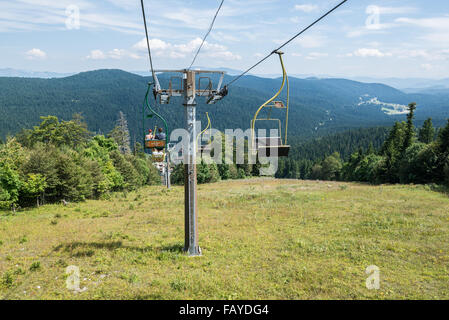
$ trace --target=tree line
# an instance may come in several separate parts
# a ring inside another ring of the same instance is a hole
[[[409,103],[408,108],[408,113],[406,121],[397,121],[390,130],[383,143],[378,149],[371,143],[367,149],[360,148],[344,160],[338,151],[322,159],[312,160],[305,155],[303,159],[289,159],[280,163],[280,167],[276,175],[279,178],[295,178],[310,179],[356,181],[375,183],[426,183],[449,184],[449,119],[446,126],[437,131],[432,124],[432,119],[428,118],[420,129],[416,129],[413,122],[416,107],[416,103]]]
[[[212,163],[207,163],[202,159],[198,160],[197,167],[197,181],[199,184],[216,182],[221,180],[242,179],[260,176],[260,171],[261,165],[257,158],[255,165],[248,162],[248,141],[243,139],[227,139],[225,134],[221,134],[222,142],[222,160],[220,164]],[[171,181],[173,184],[182,185],[184,184],[184,164],[179,164],[174,167],[171,177]],[[236,164],[236,153],[238,148],[243,148],[244,152],[243,157],[244,162],[240,164]],[[226,150],[233,150],[233,163],[226,163],[225,158]],[[215,156],[213,148],[210,153],[211,158]]]
[[[131,152],[127,123],[122,112],[116,126],[107,136],[101,135],[93,135],[88,129],[81,115],[77,114],[69,121],[60,120],[55,116],[49,116],[41,117],[41,123],[31,129],[25,129],[15,136],[7,138],[5,142],[0,145],[0,209],[9,209],[62,201],[81,201],[87,199],[106,198],[110,196],[111,192],[133,190],[145,185],[160,183],[160,177],[158,172],[146,155],[140,145],[136,144]]]
[[[75,114],[70,121],[60,120],[55,116],[41,117],[41,123],[31,129],[24,129],[14,137],[8,137],[5,142],[0,143],[0,209],[9,209],[62,201],[81,201],[86,199],[107,198],[112,192],[133,190],[145,185],[160,184],[159,173],[139,143],[130,144],[130,136],[125,115],[120,111],[116,125],[107,136],[91,133],[80,114]],[[387,132],[384,128],[362,129],[300,144],[292,143],[292,156],[285,159],[281,157],[275,177],[282,178],[357,181],[373,183],[428,183],[449,184],[449,122],[437,132],[429,117],[420,129],[416,129],[413,122],[416,103],[410,103],[406,121],[399,121]],[[245,153],[245,162],[241,164],[207,164],[203,161],[197,165],[197,183],[207,183],[231,179],[239,179],[260,175],[261,163],[249,164],[247,151]],[[172,184],[184,184],[184,165],[173,167]],[[338,151],[320,158],[319,156],[336,148],[349,156],[343,158]],[[350,152],[358,144],[358,151]]]

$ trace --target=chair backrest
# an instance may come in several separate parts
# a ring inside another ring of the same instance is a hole
[[[259,137],[257,138],[256,139],[256,144],[258,148],[261,147],[274,147],[282,145],[282,142],[280,137]]]

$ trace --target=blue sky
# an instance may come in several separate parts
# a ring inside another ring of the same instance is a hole
[[[289,73],[339,76],[408,77],[443,78],[449,76],[449,4],[447,0],[424,1],[420,0],[349,0],[344,6],[285,48],[285,60]],[[106,68],[118,68],[130,71],[148,70],[148,62],[139,0],[0,0],[0,68],[12,68],[36,71],[75,72]],[[195,65],[207,67],[224,67],[242,70],[248,67],[323,13],[337,4],[339,0],[226,0],[211,34]],[[188,66],[221,0],[145,0],[155,67],[175,69]],[[279,72],[278,60],[274,57],[253,71],[258,74],[271,74]]]

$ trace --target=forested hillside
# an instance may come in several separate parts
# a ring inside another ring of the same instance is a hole
[[[61,119],[69,120],[74,113],[82,113],[90,129],[97,133],[109,132],[113,128],[117,113],[122,110],[128,119],[132,139],[140,141],[142,133],[141,110],[147,83],[152,79],[118,70],[98,70],[58,79],[0,78],[0,138],[4,139],[6,135],[18,133],[22,128],[30,127],[39,123],[41,116],[54,115]],[[444,120],[449,114],[449,95],[407,94],[387,86],[379,84],[368,84],[342,79],[299,79],[291,77],[291,101],[289,129],[290,136],[303,137],[315,137],[352,128],[382,126],[388,126],[401,117],[397,112],[405,113],[405,106],[412,101],[417,101],[416,122],[421,123],[428,117],[432,117],[436,126],[444,125]],[[203,98],[198,98],[198,117],[205,122],[205,112],[208,111],[212,121],[212,126],[221,130],[228,128],[248,128],[250,121],[257,107],[273,94],[280,85],[280,79],[269,79],[250,76],[246,76],[231,86],[227,97],[215,105],[205,105]],[[173,103],[156,107],[168,121],[170,128],[178,128],[183,126],[184,113],[178,99],[172,99]],[[160,75],[163,86],[167,85],[169,75]],[[227,75],[225,83],[232,78]]]
[[[377,127],[375,128],[367,128],[353,129],[309,140],[299,139],[294,137],[289,139],[289,143],[292,147],[290,151],[289,158],[295,160],[321,160],[335,152],[339,153],[343,159],[347,159],[352,153],[361,149],[366,150],[371,146],[372,148],[379,149],[382,145],[388,134],[390,128],[386,127]]]

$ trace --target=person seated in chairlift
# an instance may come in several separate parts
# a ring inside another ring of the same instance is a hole
[[[160,140],[165,141],[166,139],[166,134],[164,133],[162,128],[158,128],[158,132],[155,137],[156,140]],[[159,151],[163,150],[165,148],[163,147],[157,147],[156,149]]]
[[[158,140],[166,140],[166,134],[164,133],[162,128],[158,128],[158,133],[157,133],[155,138]]]
[[[149,129],[148,133],[145,137],[145,140],[148,141],[153,139],[153,136],[152,129]]]

